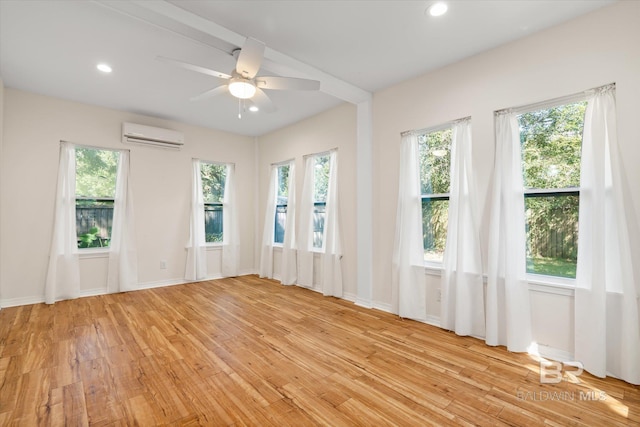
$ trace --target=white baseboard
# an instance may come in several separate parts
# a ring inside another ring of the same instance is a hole
[[[17,298],[4,299],[0,300],[0,307],[5,308],[18,306],[35,304],[44,303],[45,301],[43,297],[21,297]]]
[[[393,313],[392,309],[391,304],[378,302],[376,301],[372,301],[371,304],[370,308],[376,309],[382,311],[390,313]]]
[[[439,317],[430,315],[427,315],[426,319],[423,322],[436,327],[441,328],[441,322]]]
[[[557,361],[563,362],[567,362],[574,361],[574,355],[567,351],[543,345],[538,344],[538,352],[540,356],[546,358]]]
[[[357,297],[355,294],[349,293],[344,292],[343,295],[342,299],[344,299],[351,302],[356,303],[356,305],[358,305],[356,301],[357,301]]]

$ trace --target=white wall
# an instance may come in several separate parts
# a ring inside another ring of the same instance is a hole
[[[2,78],[0,75],[0,165],[2,165],[3,154],[4,118],[4,83]],[[0,272],[3,270],[2,246],[0,244]],[[2,207],[4,203],[3,199],[0,195],[0,225],[2,221]],[[2,299],[3,292],[2,289],[2,275],[0,274],[0,302]],[[2,228],[0,226],[0,241],[1,243],[4,239]],[[0,173],[0,190],[2,187],[2,173]]]
[[[640,213],[640,169],[636,166],[640,157],[640,147],[636,123],[640,114],[640,27],[637,20],[640,15],[640,2],[619,2],[611,6],[534,35],[484,53],[374,94],[374,280],[373,299],[383,306],[391,303],[391,262],[397,201],[400,131],[424,128],[467,116],[472,116],[475,178],[480,195],[484,244],[485,249],[488,223],[487,209],[494,154],[494,129],[493,110],[529,104],[579,92],[613,82],[617,83],[618,136],[636,211]],[[570,295],[550,294],[539,290],[532,293],[534,332],[537,342],[572,353],[573,301]],[[436,300],[440,277],[428,276],[428,312],[436,320],[439,315],[439,304]]]
[[[303,155],[321,152],[338,147],[340,214],[344,257],[342,261],[344,293],[347,298],[354,299],[357,290],[356,275],[356,190],[355,156],[356,152],[356,105],[344,104],[326,112],[283,129],[263,136],[259,138],[259,189],[260,197],[258,213],[258,244],[261,240],[271,164],[295,158],[296,174],[296,201],[300,202],[304,173]],[[274,254],[274,275],[279,278],[280,270],[280,258],[278,248]]]
[[[139,265],[140,287],[175,283],[183,280],[186,256],[185,246],[188,241],[192,158],[236,164],[241,237],[240,271],[246,273],[254,272],[254,200],[255,164],[253,139],[209,129],[47,97],[8,88],[4,93],[4,139],[1,188],[2,200],[0,229],[2,233],[1,281],[2,305],[21,304],[43,300],[45,279],[52,229],[55,191],[60,140],[108,148],[129,148],[131,153],[131,178],[133,190]],[[121,143],[121,125],[123,121],[174,129],[185,133],[186,147],[180,152]],[[82,292],[87,294],[103,292],[106,282],[106,258],[89,258],[81,260]],[[209,251],[209,275],[220,275],[220,251]],[[160,270],[160,260],[167,260],[167,269]]]

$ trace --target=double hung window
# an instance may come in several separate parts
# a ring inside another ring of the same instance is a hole
[[[580,101],[526,112],[518,116],[522,157],[526,223],[527,249],[527,272],[537,274],[570,278],[575,278],[577,261],[581,150],[586,101]]]
[[[314,159],[314,175],[313,198],[313,248],[318,249],[323,249],[324,245],[324,229],[326,208],[327,194],[329,182],[330,166],[330,154],[316,156]]]
[[[110,245],[115,197],[117,171],[120,154],[118,151],[80,147],[76,147],[75,152],[76,174],[76,230],[79,249],[106,247]]]
[[[281,244],[284,242],[284,237],[287,213],[289,190],[289,178],[290,164],[277,166],[277,187],[276,204],[274,224],[274,243]]]
[[[223,243],[223,206],[227,168],[226,164],[202,162],[200,167],[204,204],[205,234],[205,241],[208,243]]]
[[[424,258],[426,262],[442,262],[446,243],[447,233],[450,184],[451,146],[452,130],[450,126],[444,129],[434,130],[418,135],[420,171],[420,182],[422,205],[422,223]]]

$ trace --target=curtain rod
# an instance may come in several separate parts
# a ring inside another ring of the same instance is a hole
[[[615,83],[611,83],[605,85],[564,96],[544,101],[540,101],[535,103],[502,109],[494,111],[495,116],[496,115],[511,113],[521,114],[571,103],[582,101],[596,93],[605,91],[615,89],[616,85]]]
[[[269,164],[273,167],[276,166],[281,166],[295,162],[295,158],[292,158],[290,159],[278,162],[273,163]]]
[[[420,129],[416,130],[410,130],[404,131],[400,133],[401,137],[413,134],[417,135],[421,134],[430,133],[446,129],[452,127],[452,125],[462,122],[471,120],[471,116],[467,116],[462,118],[452,120],[438,125]]]
[[[59,140],[60,143],[66,143],[74,145],[76,147],[87,149],[100,150],[112,151],[119,152],[130,152],[130,150],[128,149],[120,149],[95,146],[85,144],[81,144],[65,140]]]
[[[304,155],[303,158],[304,159],[311,157],[322,156],[328,155],[334,152],[338,152],[338,148],[337,147],[321,152]]]

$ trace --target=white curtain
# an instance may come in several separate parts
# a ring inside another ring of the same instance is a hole
[[[323,294],[329,296],[342,297],[343,292],[342,279],[341,260],[342,256],[339,214],[339,202],[337,182],[338,180],[338,172],[337,151],[332,151],[330,155],[330,165],[328,186],[325,210],[324,235],[324,251],[320,257],[322,265],[322,288]]]
[[[441,326],[460,335],[485,336],[484,296],[484,288],[482,276],[482,263],[479,232],[477,221],[476,194],[473,176],[472,159],[471,122],[467,119],[455,123],[453,127],[451,154],[451,180],[446,247],[444,254],[441,288]]]
[[[129,181],[130,163],[130,151],[120,151],[118,164],[111,239],[109,251],[109,261],[107,283],[107,288],[109,293],[128,291],[136,288],[138,282],[137,255],[135,240],[133,198]]]
[[[394,312],[403,317],[421,320],[426,320],[426,284],[424,268],[424,255],[422,221],[422,203],[420,186],[419,146],[417,135],[406,133],[402,135],[400,154],[400,171],[398,201],[392,269],[392,304]]]
[[[80,294],[79,260],[77,246],[75,202],[75,183],[76,175],[75,148],[73,144],[62,142],[60,151],[53,230],[45,288],[45,302],[52,305],[57,300],[79,298]]]
[[[305,160],[305,172],[303,184],[302,197],[300,205],[300,213],[299,242],[297,254],[297,280],[298,284],[306,287],[313,287],[313,237],[314,186],[315,158],[309,155]]]
[[[273,278],[273,257],[274,235],[274,225],[277,200],[278,178],[278,166],[272,166],[269,184],[268,194],[266,204],[261,252],[259,275],[261,277]]]
[[[226,168],[226,173],[223,206],[223,236],[222,259],[222,275],[225,277],[233,277],[238,276],[239,250],[239,229],[237,217],[236,194],[235,171],[235,165],[229,163]]]
[[[526,352],[532,341],[531,321],[528,283],[526,277],[526,247],[523,174],[518,120],[513,112],[496,114],[496,147],[493,182],[493,198],[492,202],[489,235],[488,276],[486,303],[486,344],[491,345],[506,345],[509,351]]]
[[[616,126],[615,88],[611,86],[600,89],[589,99],[585,117],[582,149],[578,255],[575,300],[575,359],[582,362],[586,370],[599,377],[604,377],[608,373],[633,384],[640,384],[640,324],[638,294],[638,286],[633,275],[630,243],[625,204],[631,200],[623,190],[624,173],[617,141]]]
[[[296,247],[295,219],[296,213],[296,208],[295,165],[292,161],[289,166],[287,212],[282,250],[281,273],[281,283],[284,285],[290,285],[296,283],[297,278]]]
[[[204,200],[201,176],[201,162],[197,159],[193,159],[192,164],[192,181],[191,204],[190,229],[190,238],[187,247],[187,256],[185,276],[185,280],[190,281],[201,280],[206,279],[207,275],[206,252],[205,224],[204,211]]]

